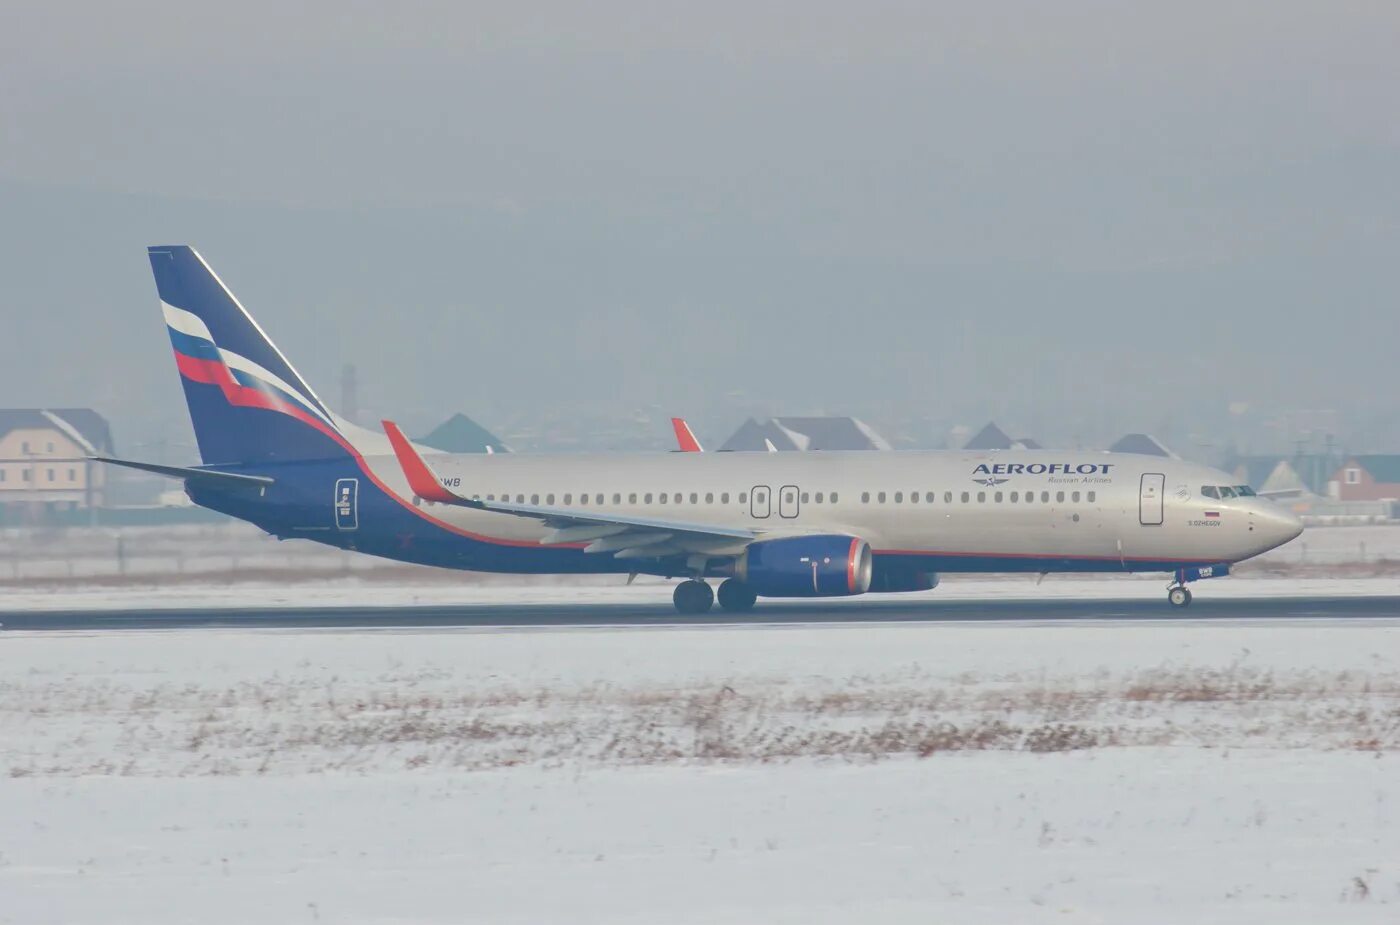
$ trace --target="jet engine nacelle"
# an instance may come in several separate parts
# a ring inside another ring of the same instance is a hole
[[[752,543],[735,564],[735,576],[761,597],[831,597],[863,594],[871,588],[873,558],[869,545],[858,537],[839,535],[809,535],[766,540]]]

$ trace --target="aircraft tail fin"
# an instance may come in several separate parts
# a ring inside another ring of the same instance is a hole
[[[335,417],[194,248],[182,245],[150,246],[148,253],[201,456],[207,465],[336,458],[353,452]]]

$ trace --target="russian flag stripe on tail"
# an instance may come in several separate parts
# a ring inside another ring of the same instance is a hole
[[[207,465],[281,460],[334,458],[351,451],[334,416],[193,248],[180,245],[149,248],[149,255],[169,336],[174,350],[201,455]]]

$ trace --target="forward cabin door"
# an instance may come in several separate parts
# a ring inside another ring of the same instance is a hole
[[[1146,473],[1141,476],[1139,505],[1140,513],[1140,524],[1145,525],[1161,525],[1164,521],[1164,493],[1165,475],[1160,473]]]

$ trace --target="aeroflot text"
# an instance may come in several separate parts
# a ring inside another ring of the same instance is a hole
[[[1028,464],[1014,463],[1006,463],[986,464],[978,464],[974,471],[975,475],[1058,474],[1108,475],[1110,470],[1116,464],[1096,463],[1069,464],[1065,463],[1032,463]]]

